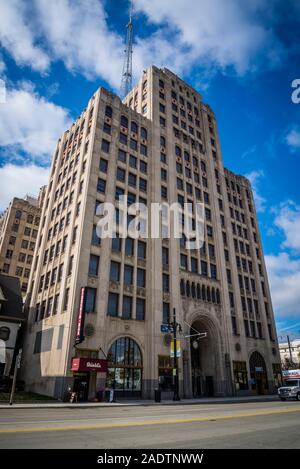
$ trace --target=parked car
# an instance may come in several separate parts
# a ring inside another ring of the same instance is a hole
[[[293,398],[299,401],[300,401],[300,379],[290,379],[284,380],[283,386],[279,388],[278,389],[278,396],[283,402],[287,399]]]

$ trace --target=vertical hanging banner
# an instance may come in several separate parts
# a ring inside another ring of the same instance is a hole
[[[80,301],[78,314],[75,341],[75,345],[77,345],[81,343],[84,339],[83,332],[84,322],[85,310],[84,312],[85,306],[85,296],[86,288],[82,286],[80,294]]]
[[[181,357],[181,345],[180,340],[177,339],[176,342],[176,357],[179,358]],[[174,358],[174,340],[172,340],[170,344],[170,357],[173,358]]]

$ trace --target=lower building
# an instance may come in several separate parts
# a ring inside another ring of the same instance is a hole
[[[22,294],[21,296],[20,282],[18,278],[0,274],[0,378],[9,378],[13,372],[12,368],[13,360],[17,351],[16,348],[18,338],[21,327],[25,321],[25,316],[23,311]]]

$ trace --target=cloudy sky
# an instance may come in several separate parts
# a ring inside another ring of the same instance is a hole
[[[298,333],[300,329],[300,105],[292,102],[292,81],[300,78],[300,0],[148,0],[135,0],[134,27],[134,49],[133,64],[135,81],[147,66],[153,64],[170,68],[197,89],[214,110],[217,116],[224,162],[228,168],[251,179],[254,189],[279,334]],[[6,84],[6,103],[0,103],[0,210],[4,209],[11,197],[37,193],[38,187],[47,181],[49,163],[57,138],[80,113],[95,90],[102,84],[118,93],[120,83],[128,5],[128,0],[0,0],[0,77]]]

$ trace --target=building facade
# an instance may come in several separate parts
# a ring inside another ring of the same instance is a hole
[[[15,276],[20,279],[22,295],[26,295],[33,258],[40,219],[43,194],[45,189],[42,188],[38,199],[27,196],[23,199],[19,198],[14,198],[2,215],[0,219],[0,272],[4,273],[11,276]]]
[[[230,395],[272,392],[280,369],[280,361],[270,294],[251,187],[248,180],[225,169],[223,165],[215,117],[211,108],[202,102],[201,95],[169,70],[152,66],[144,72],[137,85],[122,102],[118,97],[102,88],[94,94],[85,110],[58,142],[53,158],[50,178],[45,197],[27,303],[28,317],[23,374],[29,389],[62,398],[68,386],[78,393],[80,399],[93,399],[97,391],[106,386],[114,386],[118,396],[152,398],[158,385],[168,397],[173,390],[173,363],[170,357],[170,334],[161,333],[161,325],[168,322],[176,308],[176,321],[181,325],[179,368],[180,395],[187,397],[209,395]],[[104,201],[115,204],[121,195],[127,195],[129,205],[139,201],[150,207],[151,203],[169,203],[202,202],[205,206],[205,240],[201,249],[188,250],[185,238],[165,237],[123,238],[119,212],[115,218],[120,237],[99,239],[95,228],[100,218],[96,208]],[[101,371],[101,359],[107,359],[109,369]],[[206,337],[198,340],[197,332],[206,332]]]
[[[10,377],[13,372],[12,366],[21,327],[25,322],[25,317],[23,307],[22,297],[19,278],[6,275],[0,273],[0,380]]]

